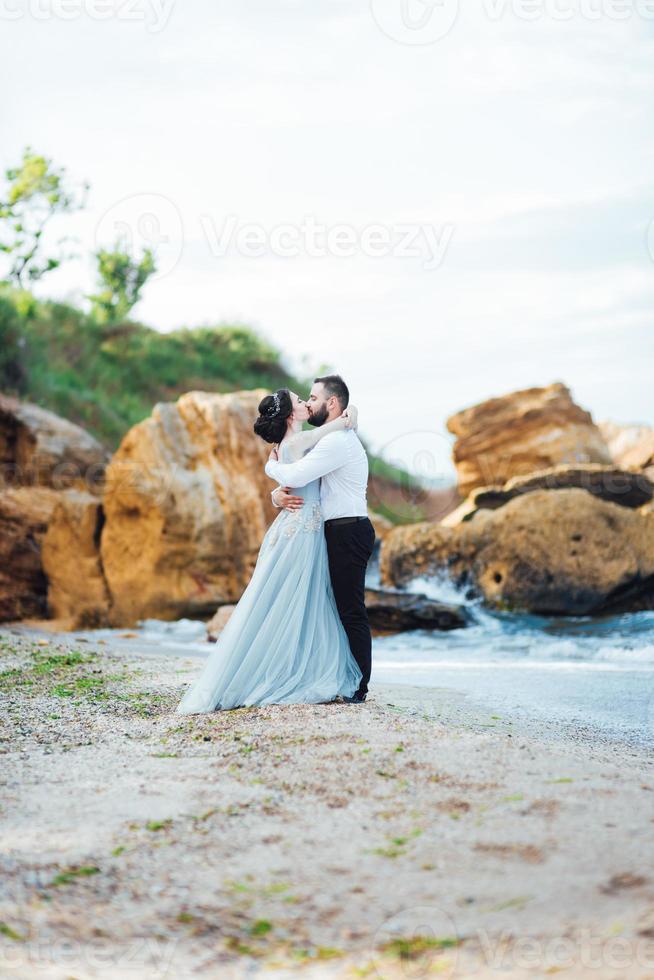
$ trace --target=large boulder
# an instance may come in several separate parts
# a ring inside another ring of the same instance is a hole
[[[175,403],[157,403],[151,416],[128,431],[107,469],[104,503],[105,521],[101,538],[101,559],[111,599],[110,618],[115,625],[127,625],[146,617],[169,619],[210,616],[218,605],[238,601],[251,576],[263,535],[276,512],[269,498],[273,485],[263,471],[270,447],[254,435],[252,426],[264,391],[239,392],[221,395],[194,391],[185,394]]]
[[[640,508],[651,502],[654,496],[654,484],[644,472],[634,472],[613,466],[606,466],[598,464],[577,464],[573,466],[563,465],[535,472],[525,476],[514,477],[502,486],[476,488],[460,506],[443,520],[444,526],[452,526],[472,519],[480,509],[498,509],[515,497],[541,489],[560,489],[574,487],[581,488],[598,497],[625,507]]]
[[[461,496],[466,496],[477,486],[503,485],[509,478],[561,464],[592,463],[610,464],[612,460],[607,445],[589,413],[574,403],[567,387],[560,382],[544,387],[535,387],[512,392],[504,396],[493,398],[459,412],[447,419],[447,429],[457,437],[453,450]]]
[[[48,615],[71,629],[96,628],[108,625],[110,599],[100,559],[100,536],[104,520],[102,505],[94,495],[81,491],[72,490],[60,495],[50,519],[42,544],[42,566],[48,581],[47,597]]]
[[[11,486],[46,486],[59,490],[77,488],[99,493],[105,468],[110,458],[109,452],[93,437],[80,427],[39,406],[0,394],[0,488]]]
[[[545,614],[584,614],[654,607],[654,516],[609,502],[578,488],[554,490],[539,490],[515,497],[498,510],[480,510],[473,519],[452,528],[434,524],[422,524],[394,529],[382,544],[381,573],[383,585],[405,586],[416,576],[436,574],[446,569],[457,584],[467,586],[495,607]]]
[[[43,564],[42,549],[48,527],[59,504],[87,488],[94,507],[98,508],[102,482],[109,454],[99,442],[79,427],[38,406],[0,394],[0,621],[46,617],[48,613],[48,583]],[[81,586],[79,567],[75,570],[76,555],[65,556],[74,569],[70,582]]]
[[[0,621],[18,620],[30,617],[44,617],[47,613],[47,580],[42,567],[41,546],[49,522],[62,494],[49,487],[15,487],[0,491]]]
[[[448,570],[453,578],[463,580],[462,570],[455,566],[457,553],[456,544],[460,536],[460,529],[447,527],[442,524],[431,522],[423,522],[416,524],[399,526],[387,535],[381,546],[380,561],[380,577],[382,586],[398,588],[409,586],[415,578],[428,578]]]

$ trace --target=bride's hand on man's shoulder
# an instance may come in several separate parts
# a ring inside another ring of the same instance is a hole
[[[347,429],[356,429],[358,420],[358,409],[353,404],[344,410],[341,417],[345,419]]]

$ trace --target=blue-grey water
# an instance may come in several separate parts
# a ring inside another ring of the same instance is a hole
[[[556,617],[490,612],[478,603],[468,602],[447,583],[421,580],[410,587],[434,597],[467,604],[472,623],[467,628],[446,632],[415,631],[375,640],[375,677],[376,681],[454,688],[488,704],[505,715],[559,722],[569,728],[595,730],[607,737],[654,747],[654,612],[629,613],[600,617]]]
[[[419,630],[374,639],[372,685],[386,683],[453,689],[462,693],[504,718],[515,717],[545,721],[642,746],[654,746],[654,612],[640,612],[601,617],[547,617],[490,612],[457,591],[447,579],[416,580],[409,588],[442,600],[467,605],[472,624],[465,628],[446,632]],[[155,620],[141,621],[137,630],[108,630],[76,631],[75,635],[91,639],[110,638],[113,645],[130,650],[182,653],[192,656],[206,656],[209,650],[203,622],[184,619],[172,623]],[[372,568],[368,584],[375,586],[376,571]]]

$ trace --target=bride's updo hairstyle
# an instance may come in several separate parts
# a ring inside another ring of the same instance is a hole
[[[254,432],[268,443],[275,444],[281,442],[287,430],[287,422],[293,411],[293,405],[288,388],[280,388],[271,395],[264,396],[258,407],[259,415],[254,424]]]

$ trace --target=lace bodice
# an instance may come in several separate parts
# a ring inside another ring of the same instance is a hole
[[[320,480],[316,480],[301,488],[294,489],[294,495],[304,498],[304,503],[301,509],[295,512],[284,510],[277,517],[269,529],[267,546],[274,546],[282,535],[287,538],[293,537],[299,532],[315,533],[321,531],[323,522],[320,501]],[[280,461],[284,463],[293,462],[293,457],[283,442],[280,449]]]
[[[301,488],[294,489],[294,495],[303,497],[306,502],[320,502],[320,480],[316,480]],[[288,446],[282,442],[280,450],[280,454],[279,458],[281,463],[289,463],[294,461]]]

